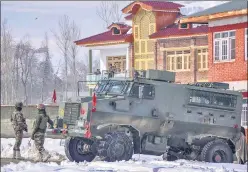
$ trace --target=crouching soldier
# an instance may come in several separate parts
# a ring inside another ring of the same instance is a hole
[[[45,105],[43,104],[39,104],[37,107],[38,111],[38,114],[35,121],[33,130],[32,134],[31,139],[34,140],[35,146],[39,153],[38,159],[35,159],[36,163],[38,161],[42,161],[44,162],[48,160],[51,156],[48,152],[47,154],[44,148],[45,135],[47,126],[47,122],[48,123],[53,127],[53,122],[47,114],[45,109]],[[46,158],[45,156],[46,154]]]
[[[22,142],[23,136],[23,131],[29,132],[28,131],[26,121],[21,111],[22,111],[23,103],[21,102],[17,102],[15,105],[15,110],[11,117],[11,122],[14,130],[15,138],[15,144],[13,148],[13,159],[23,159],[23,158],[20,153],[20,146]]]

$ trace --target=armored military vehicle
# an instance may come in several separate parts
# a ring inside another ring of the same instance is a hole
[[[241,122],[242,96],[239,92],[228,90],[229,85],[222,83],[211,83],[179,84],[175,84],[175,73],[166,71],[150,70],[141,72],[138,78],[113,78],[100,80],[94,90],[94,96],[82,98],[81,102],[65,103],[62,116],[66,127],[63,132],[67,138],[65,144],[65,151],[68,158],[72,161],[91,161],[97,156],[101,157],[106,161],[127,160],[131,159],[133,154],[163,155],[164,160],[186,159],[220,163],[232,163],[235,154],[241,146],[236,146],[241,137]]]

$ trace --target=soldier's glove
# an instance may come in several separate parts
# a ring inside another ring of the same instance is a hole
[[[23,130],[26,132],[28,132],[28,129],[26,128]]]

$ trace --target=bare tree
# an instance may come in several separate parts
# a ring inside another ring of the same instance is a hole
[[[111,4],[112,8],[112,20],[115,22],[120,22],[123,16],[123,12],[122,14],[120,6],[118,3],[118,1],[109,1],[113,4]]]
[[[67,100],[68,84],[68,57],[71,40],[71,36],[70,31],[71,33],[71,28],[70,21],[68,16],[64,15],[59,21],[58,26],[59,26],[59,30],[58,32],[52,31],[56,39],[56,43],[64,57],[65,73],[65,86],[64,90],[65,94],[65,100]]]
[[[14,74],[14,52],[14,43],[10,29],[8,28],[7,21],[8,20],[4,19],[1,24],[1,96],[1,102],[6,104],[9,103],[13,102],[13,101],[15,98],[15,93],[13,88],[15,79],[13,78]]]
[[[30,75],[32,61],[34,57],[35,52],[32,48],[29,40],[27,36],[26,38],[28,39],[26,41],[25,38],[20,41],[17,46],[17,58],[18,58],[20,62],[20,66],[21,82],[23,86],[24,92],[24,104],[28,104],[28,94],[27,90],[28,78]]]
[[[38,49],[39,54],[40,53],[44,53],[45,57],[43,61],[42,61],[40,66],[42,67],[41,71],[42,73],[41,77],[42,79],[41,96],[41,102],[43,102],[44,101],[44,96],[48,96],[48,93],[51,92],[53,77],[53,69],[51,61],[51,59],[49,51],[49,40],[48,35],[49,34],[45,33],[45,38],[41,48]],[[45,97],[46,100],[48,98],[46,97]]]
[[[74,43],[74,41],[80,39],[80,30],[79,28],[74,21],[72,21],[71,26],[71,37],[70,35],[71,39],[70,52],[71,61],[72,59],[71,67],[73,75],[73,84],[72,89],[73,87],[73,92],[76,94],[73,96],[76,96],[77,81],[76,64],[76,58],[78,54],[79,47]]]
[[[122,13],[120,7],[120,6],[117,1],[101,1],[100,5],[99,6],[96,11],[96,13],[99,17],[104,23],[104,27],[108,27],[112,22],[120,22],[122,18]]]

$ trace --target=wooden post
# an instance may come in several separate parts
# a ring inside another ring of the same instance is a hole
[[[92,51],[93,50],[89,49],[89,72],[91,75],[92,71]],[[89,89],[90,96],[92,96],[92,88]]]

